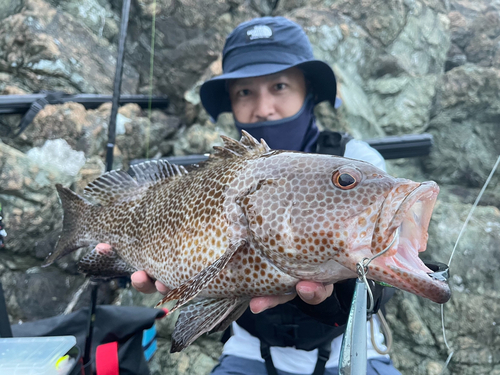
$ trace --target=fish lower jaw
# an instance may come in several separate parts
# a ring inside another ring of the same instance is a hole
[[[451,296],[451,291],[449,286],[446,282],[434,279],[430,275],[431,271],[428,273],[421,269],[409,268],[403,266],[399,266],[395,264],[375,264],[369,266],[368,277],[373,280],[385,283],[397,288],[417,295],[428,299],[434,302],[442,304],[447,302]]]
[[[329,260],[324,263],[314,267],[307,270],[289,270],[288,274],[300,280],[305,280],[324,283],[335,283],[335,282],[352,278],[356,278],[357,276],[356,272],[354,272],[349,268],[343,265],[335,260]],[[352,268],[355,270],[355,267]]]
[[[413,274],[404,269],[394,266],[388,266],[395,274],[397,282],[392,285],[400,289],[428,299],[434,302],[441,304],[445,303],[451,298],[451,290],[449,286],[446,282],[434,279],[429,274],[421,272],[417,274]]]

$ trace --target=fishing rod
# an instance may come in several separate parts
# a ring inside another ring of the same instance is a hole
[[[129,0],[123,0],[118,51],[113,90],[112,106],[109,123],[106,159],[106,170],[111,172],[113,165],[113,154],[116,138],[116,119],[118,112],[123,70],[124,55],[131,1]],[[98,282],[93,282],[91,292],[91,305],[89,309],[88,328],[86,333],[85,350],[83,359],[83,363],[86,375],[90,375],[92,372],[91,359],[92,341],[97,301],[97,295],[99,284]]]
[[[123,0],[122,11],[119,42],[116,68],[115,73],[113,92],[112,105],[108,130],[108,136],[106,160],[106,169],[108,172],[112,170],[113,160],[113,153],[116,137],[116,119],[118,112],[119,102],[121,89],[123,70],[124,55],[130,9],[130,0]]]

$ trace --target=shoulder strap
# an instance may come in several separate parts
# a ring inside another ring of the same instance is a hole
[[[270,351],[270,346],[262,341],[260,341],[260,343],[261,355],[265,362],[266,372],[267,370],[267,375],[277,375],[277,371],[274,365]]]
[[[318,358],[312,375],[323,375],[325,371],[326,364],[329,359],[331,351],[331,341],[327,341],[321,345],[318,349]],[[266,343],[260,340],[261,355],[265,362],[266,372],[267,370],[267,375],[278,375],[276,369],[274,365],[270,351],[270,346]]]
[[[325,371],[325,367],[328,360],[330,356],[331,350],[331,341],[325,343],[318,348],[318,357],[316,365],[312,375],[323,375]]]
[[[52,92],[47,92],[45,97],[38,99],[32,103],[29,109],[22,118],[18,128],[17,133],[13,136],[15,137],[19,136],[31,123],[39,112],[48,104],[56,104],[60,103],[61,98],[67,94],[61,91],[54,91]]]
[[[326,325],[302,312],[296,306],[287,303],[275,307],[258,314],[252,314],[248,308],[237,321],[236,323],[252,335],[271,346],[284,347],[295,347],[298,349],[309,351],[319,347],[326,342],[331,342],[336,337],[343,333],[345,326],[332,326]]]
[[[345,152],[346,145],[353,137],[349,134],[345,132],[335,132],[326,130],[320,133],[318,138],[317,145],[317,153],[322,154],[327,154],[332,155],[343,156]]]

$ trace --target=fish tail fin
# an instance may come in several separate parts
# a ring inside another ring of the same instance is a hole
[[[82,222],[87,215],[88,209],[91,205],[90,203],[69,189],[64,187],[60,184],[56,184],[56,188],[58,192],[62,205],[64,214],[63,217],[63,230],[53,253],[50,254],[44,262],[42,266],[45,267],[51,265],[54,261],[82,247],[90,244],[90,241],[82,235]]]

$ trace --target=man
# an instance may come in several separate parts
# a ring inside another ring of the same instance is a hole
[[[233,112],[236,128],[247,131],[255,137],[265,139],[271,148],[310,152],[316,152],[319,133],[313,112],[315,104],[327,100],[335,106],[336,98],[336,81],[333,71],[326,63],[314,59],[310,42],[300,26],[282,17],[263,17],[241,24],[228,36],[223,52],[223,74],[204,83],[200,91],[201,102],[212,118],[216,120],[220,113],[228,111]],[[327,285],[302,280],[296,285],[297,295],[260,297],[251,299],[250,308],[231,328],[232,334],[225,344],[220,364],[213,370],[212,374],[292,374],[338,374],[338,360],[341,342],[353,291],[353,283],[349,282]],[[370,162],[385,170],[385,162],[379,153],[362,141],[350,140],[345,147],[345,156]],[[400,374],[390,363],[389,357],[378,354],[369,341],[368,359],[368,374]],[[141,292],[167,291],[161,283],[154,284],[143,271],[132,274],[132,285]],[[378,286],[375,290],[379,307],[385,292]],[[383,336],[378,332],[374,338],[381,347]]]

